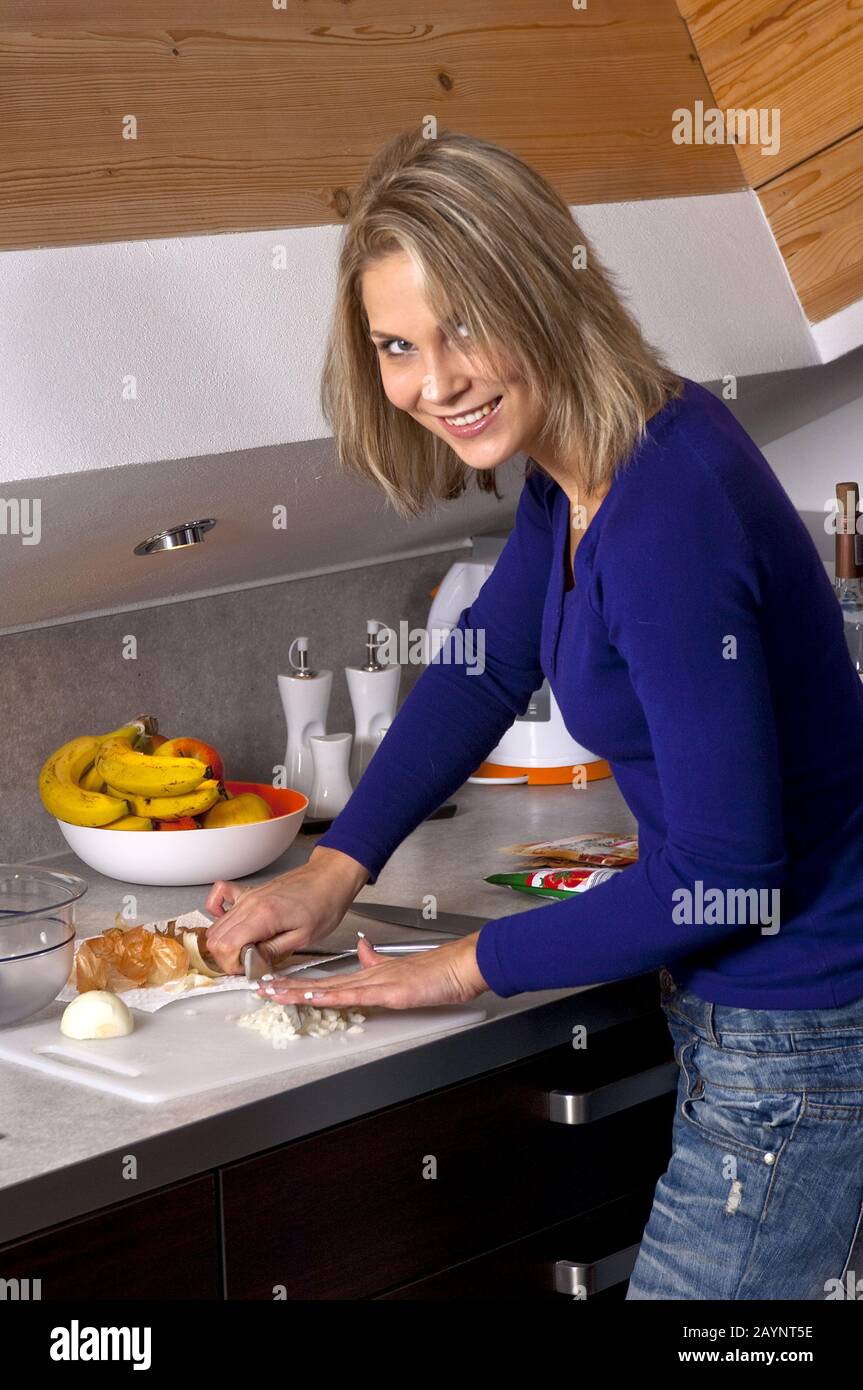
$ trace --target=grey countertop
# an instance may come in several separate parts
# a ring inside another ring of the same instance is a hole
[[[0,1061],[0,1242],[145,1192],[543,1051],[567,1041],[576,1020],[594,1028],[608,1026],[645,1009],[645,977],[579,989],[534,992],[503,1000],[491,992],[481,997],[488,1016],[477,1024],[414,1041],[404,1041],[326,1063],[315,1063],[311,1039],[309,1064],[253,1082],[218,1088],[158,1106],[137,1104]],[[435,894],[438,911],[464,912],[489,920],[545,903],[483,882],[484,875],[513,867],[514,859],[499,852],[504,845],[588,831],[634,834],[635,824],[613,780],[604,779],[581,788],[464,785],[455,796],[459,811],[452,820],[426,821],[397,849],[374,885],[363,889],[357,901],[420,906],[424,895]],[[80,874],[91,885],[77,912],[78,935],[90,935],[107,927],[133,895],[132,916],[147,922],[203,906],[207,887],[153,888],[110,880],[85,867],[71,852],[38,861],[46,866]],[[378,925],[348,914],[326,944],[353,946],[358,925],[373,941],[417,939],[414,931]],[[305,862],[317,838],[300,834],[282,858],[244,884],[260,882]],[[63,1006],[54,1002],[39,1017],[60,1016]]]

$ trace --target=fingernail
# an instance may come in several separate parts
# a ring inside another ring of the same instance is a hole
[[[357,930],[357,937],[364,939],[366,934],[362,931],[361,930]]]
[[[275,978],[273,974],[269,973],[267,974],[263,974],[260,978],[264,981],[270,981]]]
[[[303,997],[306,999],[311,999],[315,997],[314,993],[310,991],[305,992]]]

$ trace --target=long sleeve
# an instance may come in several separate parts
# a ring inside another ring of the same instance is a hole
[[[551,534],[541,475],[536,471],[525,482],[519,500],[515,525],[493,570],[472,605],[461,613],[456,629],[410,691],[347,804],[318,843],[345,852],[369,869],[371,884],[398,845],[475,771],[517,716],[523,714],[544,678],[539,655],[543,608],[551,553]]]
[[[642,854],[637,863],[583,895],[490,922],[480,932],[477,956],[482,975],[497,994],[506,996],[533,989],[578,986],[633,976],[687,957],[722,949],[736,933],[760,933],[765,916],[729,908],[729,891],[769,890],[757,901],[769,910],[783,881],[787,860],[783,833],[782,784],[776,725],[759,610],[759,570],[749,539],[720,479],[702,459],[676,473],[633,483],[596,544],[590,608],[623,659],[649,729],[666,827],[664,841]],[[713,911],[706,896],[719,888],[722,906]],[[687,900],[697,920],[685,921]],[[618,769],[623,790],[627,769]]]

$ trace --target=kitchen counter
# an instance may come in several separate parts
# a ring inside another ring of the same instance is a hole
[[[208,1170],[553,1048],[569,1040],[575,1020],[595,1029],[610,1026],[646,1010],[645,978],[576,989],[536,992],[504,1000],[488,992],[481,999],[487,1018],[474,1025],[317,1064],[311,1039],[308,1065],[252,1082],[214,1089],[161,1106],[138,1104],[0,1062],[0,1243]],[[418,906],[426,894],[435,894],[438,911],[464,912],[489,920],[545,903],[483,882],[483,875],[513,867],[499,846],[585,831],[634,834],[635,824],[612,778],[575,791],[568,787],[482,787],[466,783],[455,796],[459,810],[452,820],[426,821],[396,851],[374,885],[363,889],[358,900]],[[70,852],[39,860],[43,866],[80,874],[91,885],[77,912],[78,935],[88,936],[107,927],[130,900],[136,921],[157,920],[203,905],[207,888],[152,888],[109,880],[86,867]],[[373,923],[348,914],[326,945],[353,945],[358,926],[374,941],[416,940],[416,932]],[[317,838],[300,834],[282,858],[244,884],[261,882],[305,862]],[[63,1006],[54,1002],[34,1019],[61,1015]]]

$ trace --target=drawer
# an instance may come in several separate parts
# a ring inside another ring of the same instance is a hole
[[[655,1183],[608,1203],[585,1214],[378,1297],[383,1301],[519,1299],[557,1301],[564,1297],[595,1301],[623,1301],[652,1203]]]
[[[677,1072],[664,1015],[655,1013],[591,1036],[584,1051],[565,1046],[305,1139],[222,1170],[222,1188],[227,1298],[274,1298],[274,1289],[289,1299],[366,1298],[465,1260],[655,1182],[670,1155]]]
[[[221,1298],[215,1181],[212,1175],[206,1175],[0,1247],[0,1279],[30,1282],[27,1296],[32,1298],[32,1280],[41,1280],[40,1299],[111,1300],[138,1299],[172,1300]]]

